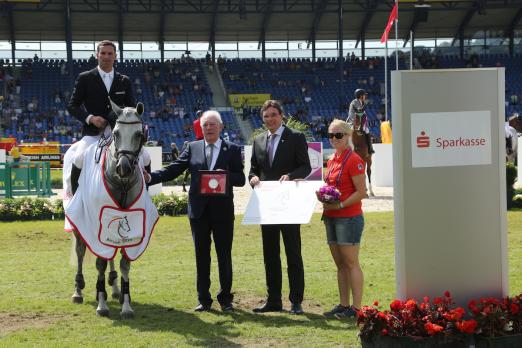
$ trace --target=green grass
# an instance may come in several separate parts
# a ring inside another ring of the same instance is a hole
[[[62,189],[63,184],[62,179],[62,169],[52,169],[51,172],[51,187],[54,189]]]
[[[257,226],[240,226],[241,217],[237,217],[234,245],[234,287],[237,311],[233,314],[223,314],[219,311],[197,314],[192,310],[196,303],[194,254],[187,217],[162,217],[146,253],[131,266],[131,289],[136,319],[124,321],[119,319],[119,303],[110,300],[111,318],[99,318],[95,316],[94,290],[96,274],[94,264],[90,261],[84,268],[86,282],[85,303],[81,305],[71,304],[75,268],[69,264],[71,240],[62,230],[62,221],[2,223],[2,250],[0,257],[0,347],[33,346],[57,347],[86,346],[90,347],[109,346],[143,347],[184,346],[254,346],[359,347],[354,321],[325,320],[319,315],[338,302],[335,268],[325,242],[324,229],[318,215],[314,215],[312,223],[302,227],[302,235],[306,285],[304,305],[307,315],[298,317],[285,313],[254,315],[251,311],[266,295],[260,232]],[[366,219],[361,258],[365,279],[364,303],[369,304],[378,298],[383,304],[391,301],[395,294],[393,217],[393,213],[368,213]],[[510,268],[510,286],[513,295],[522,289],[522,212],[511,212],[509,216]],[[212,292],[215,297],[218,287],[216,259],[213,255],[212,276]],[[288,295],[286,274],[284,296]]]

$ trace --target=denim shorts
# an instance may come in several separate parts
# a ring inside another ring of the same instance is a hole
[[[328,244],[349,245],[359,245],[361,240],[362,234],[364,227],[364,218],[362,214],[354,217],[344,217],[334,218],[324,217],[324,222],[326,230]]]

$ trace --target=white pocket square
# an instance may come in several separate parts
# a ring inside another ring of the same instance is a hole
[[[115,94],[125,94],[125,91],[118,91],[120,92],[115,92]]]

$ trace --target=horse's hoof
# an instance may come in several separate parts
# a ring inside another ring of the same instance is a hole
[[[96,311],[96,315],[102,317],[109,317],[109,310],[107,309],[97,309]]]
[[[126,312],[121,312],[120,315],[121,319],[125,320],[129,319],[133,319],[134,317],[134,312],[132,311],[124,311]]]
[[[111,296],[113,298],[111,299],[118,300],[119,300],[120,297],[120,293],[116,293],[114,291]]]
[[[72,302],[78,304],[82,304],[83,302],[83,297],[77,294],[74,294],[71,298]]]

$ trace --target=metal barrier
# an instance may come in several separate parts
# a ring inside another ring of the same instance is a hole
[[[0,197],[9,198],[16,196],[33,196],[48,197],[54,194],[51,189],[51,179],[50,162],[15,162],[13,163],[0,163]]]

